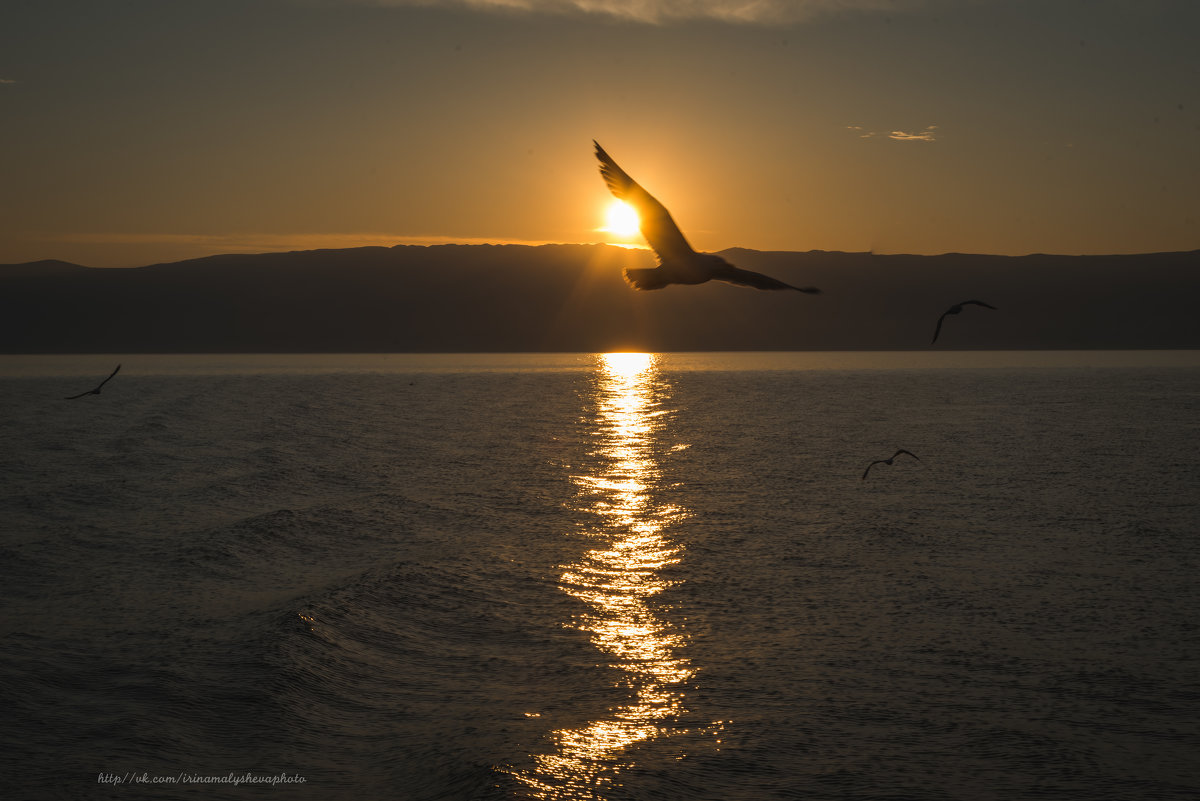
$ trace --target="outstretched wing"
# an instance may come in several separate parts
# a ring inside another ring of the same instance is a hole
[[[993,310],[997,310],[997,308],[985,302],[978,300],[968,300],[960,303],[959,306],[970,305],[978,305]]]
[[[936,325],[934,334],[930,344],[935,344],[940,333],[940,329],[945,318],[950,312],[944,312],[939,318]]]
[[[687,258],[695,252],[688,243],[665,207],[624,172],[598,143],[594,141],[595,154],[600,163],[600,172],[613,195],[633,207],[639,216],[641,232],[662,261],[673,261]]]
[[[877,460],[870,463],[865,470],[861,477],[864,481],[873,466],[877,464],[884,463],[885,460]]]
[[[901,454],[906,454],[918,460],[921,460],[915,454],[907,450],[903,449],[898,449],[892,458],[894,459],[897,456]]]
[[[785,290],[789,289],[811,294],[820,294],[820,289],[813,287],[797,287],[763,274],[739,268],[732,265],[727,265],[714,270],[712,274],[713,279],[733,284],[751,287],[762,290]]]
[[[98,390],[102,387],[114,376],[115,376],[120,369],[121,365],[118,364],[111,374],[106,378],[98,385],[96,389]]]
[[[64,398],[70,400],[77,399],[90,394],[99,394],[101,389],[120,369],[121,365],[119,363],[116,368],[102,381],[93,389],[84,392],[74,396],[71,396]]]

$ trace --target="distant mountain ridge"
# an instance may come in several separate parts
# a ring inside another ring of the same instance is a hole
[[[971,309],[946,321],[937,349],[1200,348],[1200,251],[1104,256],[873,255],[869,253],[722,251],[732,263],[794,283],[821,287],[823,295],[760,291],[714,283],[637,293],[622,282],[623,268],[653,266],[651,252],[603,245],[405,245],[242,255],[230,254],[122,269],[95,269],[52,260],[0,267],[0,353],[272,352],[499,352],[653,350],[921,349],[928,346],[937,317],[952,304],[971,298],[985,299],[1000,310]]]

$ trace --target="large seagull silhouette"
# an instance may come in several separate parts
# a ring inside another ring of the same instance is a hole
[[[625,280],[637,290],[656,290],[672,284],[699,284],[714,280],[765,290],[794,290],[815,295],[821,291],[814,287],[797,287],[759,273],[738,268],[715,254],[698,253],[691,247],[665,207],[624,172],[594,139],[595,154],[600,163],[600,172],[612,194],[632,207],[638,213],[640,230],[657,255],[659,263],[656,268],[625,270]]]

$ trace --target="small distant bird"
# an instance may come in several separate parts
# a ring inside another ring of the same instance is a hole
[[[930,344],[934,344],[937,340],[943,321],[946,316],[959,314],[965,305],[978,305],[989,309],[996,310],[996,307],[979,300],[969,300],[956,304],[951,307],[939,317],[932,340]]]
[[[103,386],[116,375],[122,365],[118,364],[111,374],[98,385],[92,389],[74,396],[66,397],[67,400],[76,399],[89,395],[99,395]]]
[[[612,194],[632,207],[638,213],[640,230],[658,257],[658,267],[646,269],[627,269],[624,274],[626,281],[637,290],[656,290],[672,284],[699,284],[714,280],[765,290],[793,290],[817,295],[821,291],[814,287],[797,287],[759,273],[738,268],[715,254],[698,253],[691,247],[665,207],[625,173],[595,140],[595,154],[600,163],[600,172]]]
[[[885,464],[891,466],[895,458],[902,454],[906,454],[920,461],[919,457],[907,450],[903,449],[898,449],[890,458],[874,461],[869,464],[860,479],[865,480],[872,467],[877,464]]]

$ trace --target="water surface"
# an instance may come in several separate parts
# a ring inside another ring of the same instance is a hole
[[[788,354],[0,357],[0,688],[9,723],[0,731],[6,793],[16,798],[237,798],[846,799],[1193,798],[1200,792],[1196,534],[1200,520],[1200,364],[1193,353],[979,353]],[[100,396],[62,401],[107,374],[118,360],[124,367]],[[245,774],[293,780],[270,787],[203,782]],[[900,446],[921,456],[860,475]]]

